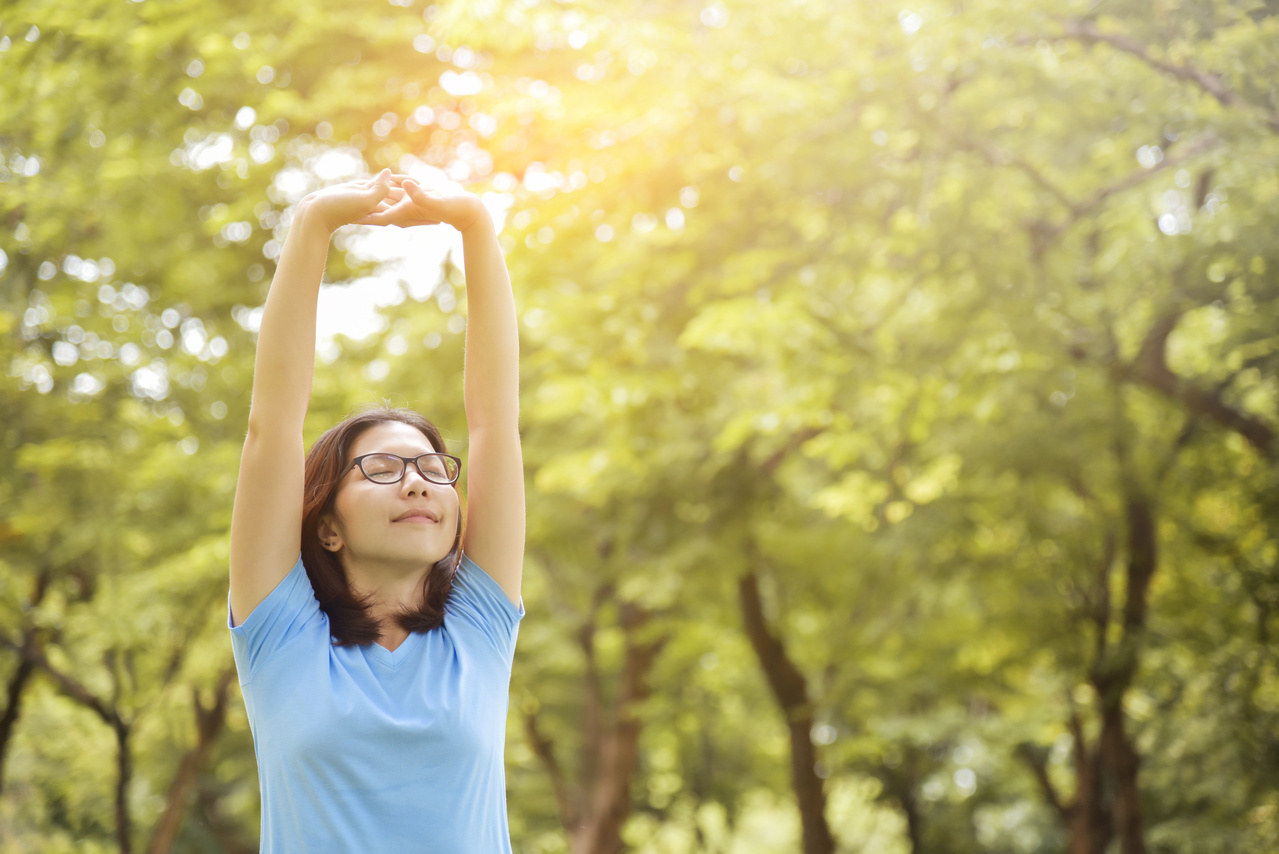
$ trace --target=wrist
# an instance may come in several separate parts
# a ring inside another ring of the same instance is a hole
[[[475,232],[490,231],[494,229],[494,225],[491,214],[478,196],[471,196],[466,211],[466,221],[454,227],[464,235]]]
[[[315,202],[311,193],[299,201],[295,208],[290,228],[296,229],[323,236],[327,240],[341,225],[329,222],[320,208]]]

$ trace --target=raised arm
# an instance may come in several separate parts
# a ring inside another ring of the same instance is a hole
[[[525,538],[525,501],[522,454],[518,428],[518,334],[515,308],[509,276],[491,216],[476,195],[448,190],[426,191],[406,176],[397,175],[388,201],[365,221],[375,224],[416,225],[440,223],[451,225],[462,234],[468,309],[465,351],[464,400],[469,432],[467,517],[463,547],[466,553],[501,585],[511,602],[519,603]]]
[[[522,452],[518,428],[518,334],[515,305],[508,273],[491,217],[481,204],[474,223],[462,231],[468,309],[465,348],[464,401],[469,430],[468,511],[464,550],[498,581],[512,601],[519,604],[525,540],[525,503]]]
[[[363,221],[390,192],[390,172],[385,171],[375,179],[339,185],[308,196],[298,204],[268,293],[259,330],[249,422],[237,483],[232,520],[230,548],[230,602],[234,625],[241,624],[288,572],[300,554],[304,464],[303,425],[309,401],[313,373],[318,292],[332,232],[345,223]]]

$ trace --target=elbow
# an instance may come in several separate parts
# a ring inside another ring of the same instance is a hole
[[[251,409],[247,422],[246,437],[246,442],[255,441],[261,441],[262,438],[270,434],[269,423],[269,419],[255,412]]]
[[[293,425],[286,419],[256,415],[251,411],[246,431],[245,446],[272,447],[286,444],[293,446],[301,443],[302,435],[302,423]]]

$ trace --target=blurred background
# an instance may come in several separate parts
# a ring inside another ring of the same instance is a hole
[[[479,192],[499,218],[522,323],[522,420],[531,513],[525,603],[511,693],[506,765],[512,841],[519,854],[646,852],[952,854],[1279,852],[1279,5],[1272,0],[771,0],[342,0],[288,4],[227,0],[4,0],[0,8],[0,850],[7,852],[255,852],[259,811],[254,754],[225,629],[229,515],[249,402],[257,318],[294,205],[311,188],[390,168]],[[466,303],[456,243],[439,229],[346,229],[334,239],[306,442],[353,410],[379,402],[420,409],[466,453],[460,382]]]

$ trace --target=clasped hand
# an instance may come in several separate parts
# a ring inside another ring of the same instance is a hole
[[[348,182],[324,188],[308,195],[302,204],[315,213],[331,232],[346,224],[412,226],[444,223],[464,232],[486,213],[482,203],[475,194],[448,188],[427,191],[410,177],[393,173],[385,169],[374,178]]]

